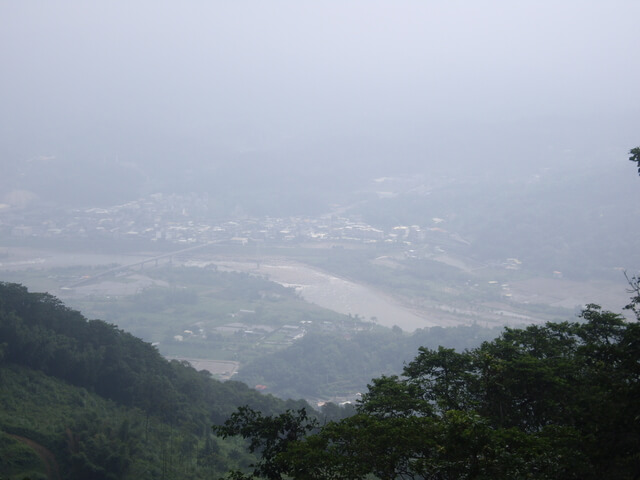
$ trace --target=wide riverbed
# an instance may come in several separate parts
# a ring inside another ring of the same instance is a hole
[[[213,261],[220,269],[239,271],[266,276],[270,280],[289,287],[294,287],[306,301],[337,312],[345,314],[357,315],[367,320],[373,319],[380,325],[391,327],[396,325],[406,331],[413,331],[417,329],[436,325],[436,323],[406,308],[391,298],[368,286],[356,283],[327,273],[307,265],[284,259],[263,261],[258,269],[255,262],[230,261],[222,259]]]
[[[174,264],[198,267],[214,264],[222,270],[238,271],[264,276],[277,283],[295,288],[306,301],[340,313],[356,315],[366,320],[374,319],[378,324],[390,327],[396,325],[406,331],[433,326],[451,326],[476,320],[488,325],[512,325],[544,322],[545,318],[538,318],[526,308],[529,303],[578,310],[586,303],[597,303],[613,311],[620,311],[628,301],[624,277],[618,282],[578,282],[562,279],[530,278],[511,283],[509,287],[510,300],[466,306],[442,305],[438,302],[418,306],[419,310],[411,310],[394,298],[368,285],[341,278],[311,266],[283,257],[264,257],[259,266],[252,260],[245,257],[206,254],[202,252],[184,252],[173,259]],[[115,281],[109,277],[77,286],[70,290],[48,275],[33,275],[34,271],[46,271],[60,267],[87,266],[87,274],[92,276],[102,268],[107,271],[118,265],[133,265],[146,260],[151,269],[158,259],[165,263],[168,255],[153,253],[130,255],[65,253],[20,247],[0,247],[0,280],[21,282],[33,290],[48,291],[64,299],[77,295],[130,295],[152,285],[163,285],[161,281],[151,279],[138,265],[135,270],[127,273],[127,282]]]
[[[174,263],[182,263],[188,266],[204,266],[212,263],[222,270],[240,271],[267,277],[273,281],[296,289],[305,300],[325,308],[344,314],[357,315],[366,320],[374,319],[380,325],[391,327],[396,325],[406,331],[413,331],[417,329],[436,325],[436,323],[412,311],[380,292],[366,285],[340,278],[307,265],[282,257],[274,257],[266,259],[258,267],[254,261],[222,256],[209,256],[199,253],[197,261],[187,259],[191,255],[183,255],[182,260],[175,258]],[[0,271],[24,271],[32,269],[47,270],[51,268],[75,266],[103,267],[107,269],[117,265],[128,265],[145,260],[155,259],[154,255],[73,254],[25,248],[4,248],[6,253],[0,264]],[[127,283],[115,282],[108,278],[75,288],[75,294],[120,295],[131,294],[154,283],[139,271],[131,274],[131,281]],[[62,297],[67,296],[69,292],[61,291],[52,291]]]

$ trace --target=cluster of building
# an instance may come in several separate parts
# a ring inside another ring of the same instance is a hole
[[[42,211],[30,214],[5,212],[0,216],[0,232],[15,237],[67,238],[82,239],[142,240],[180,244],[197,244],[209,242],[230,241],[245,243],[252,241],[279,242],[337,241],[369,243],[417,243],[436,240],[439,245],[450,243],[465,244],[465,240],[455,233],[448,232],[440,226],[442,219],[435,218],[429,227],[415,225],[407,226],[397,226],[385,231],[359,220],[335,214],[317,217],[297,216],[282,218],[267,217],[257,218],[241,215],[235,216],[231,219],[213,219],[206,196],[193,194],[187,195],[165,195],[158,193],[142,199],[107,208],[91,208],[51,212]]]

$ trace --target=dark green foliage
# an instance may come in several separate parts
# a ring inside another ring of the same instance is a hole
[[[634,147],[636,148],[632,148],[629,152],[629,160],[636,163],[638,168],[638,173],[640,176],[640,147]]]
[[[197,422],[204,415],[228,415],[236,404],[246,403],[243,399],[251,398],[251,402],[268,411],[278,407],[275,400],[257,394],[238,382],[221,383],[211,380],[206,372],[198,372],[187,364],[175,361],[167,362],[154,347],[112,325],[99,320],[87,321],[80,313],[65,306],[56,298],[48,294],[29,293],[26,288],[15,284],[0,283],[0,342],[5,345],[3,361],[27,366],[83,387],[125,405],[137,407],[170,421]],[[211,400],[224,397],[224,402]]]
[[[629,304],[625,306],[625,309],[631,311],[635,314],[636,318],[640,318],[640,277],[636,276],[629,278],[626,273],[625,273],[629,286],[628,293],[632,294],[631,300]]]
[[[29,478],[33,480],[47,478],[45,465],[33,449],[21,441],[5,433],[0,431],[0,478],[17,479]]]
[[[317,428],[317,422],[307,416],[305,409],[295,411],[289,410],[277,416],[264,416],[260,413],[245,406],[238,409],[223,425],[214,427],[214,431],[223,437],[238,435],[249,440],[249,449],[252,453],[258,451],[261,455],[261,460],[254,466],[254,475],[272,480],[280,479],[288,470],[286,463],[282,463],[280,457],[291,444],[302,440],[306,434]]]
[[[198,479],[224,470],[230,466],[196,468],[195,455],[202,440],[179,425],[171,426],[137,409],[125,408],[79,388],[25,367],[10,365],[0,369],[3,379],[3,388],[0,394],[0,428],[29,442],[33,454],[29,463],[19,465],[17,471],[22,472],[21,478],[45,459],[48,471],[59,472],[59,478],[72,479],[158,479],[164,472],[165,478],[183,478],[176,473],[189,470],[191,478]],[[186,452],[177,447],[186,443],[190,448]],[[4,458],[9,453],[0,447],[0,457]],[[2,466],[0,476],[11,471]]]
[[[440,347],[436,350],[420,348],[418,356],[406,366],[402,377],[383,377],[373,380],[358,406],[356,415],[337,422],[330,422],[312,434],[285,444],[278,451],[263,451],[263,461],[278,464],[279,470],[274,478],[327,479],[403,478],[446,479],[631,479],[640,477],[640,346],[640,322],[626,322],[620,315],[601,310],[597,305],[589,305],[582,314],[583,322],[552,323],[520,329],[507,328],[499,338],[473,349],[460,352]],[[242,408],[218,431],[260,439],[264,418]]]
[[[218,423],[232,413],[236,406],[246,404],[267,414],[305,406],[304,402],[284,402],[273,397],[261,395],[239,382],[220,382],[182,362],[166,360],[150,345],[110,324],[97,320],[88,321],[79,313],[66,307],[56,298],[48,294],[32,293],[20,285],[0,283],[0,379],[3,388],[0,397],[0,429],[26,438],[53,452],[64,478],[74,479],[167,478],[208,478],[233,466],[240,467],[249,463],[247,455],[239,453],[230,461],[232,447],[227,441],[216,450],[207,430],[210,423]]]

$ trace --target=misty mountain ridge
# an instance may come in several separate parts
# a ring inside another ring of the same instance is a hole
[[[43,202],[71,206],[104,206],[138,198],[154,192],[173,193],[204,192],[218,196],[239,194],[248,202],[259,203],[260,195],[291,194],[314,210],[320,207],[317,202],[331,203],[331,195],[340,197],[353,192],[372,179],[385,176],[422,174],[427,177],[469,177],[489,181],[534,175],[547,168],[578,172],[588,165],[605,167],[624,152],[604,145],[625,145],[631,133],[608,128],[611,123],[633,125],[630,114],[617,117],[613,123],[605,114],[576,121],[570,118],[552,118],[500,123],[423,124],[411,125],[412,132],[376,128],[366,131],[323,136],[321,132],[291,138],[269,145],[256,144],[250,147],[225,147],[206,137],[194,138],[184,145],[170,134],[154,137],[132,148],[105,145],[104,153],[97,153],[80,132],[73,141],[61,145],[57,139],[35,151],[37,141],[5,154],[5,173],[0,181],[0,200],[15,189],[30,192]],[[235,145],[243,144],[241,136]]]

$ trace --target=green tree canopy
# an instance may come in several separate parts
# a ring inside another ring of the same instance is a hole
[[[216,432],[224,436],[239,434],[252,440],[253,449],[263,442],[262,461],[251,475],[265,478],[334,479],[517,479],[521,478],[556,479],[638,478],[640,474],[640,357],[640,323],[627,321],[619,315],[589,304],[582,314],[582,321],[536,325],[523,329],[506,328],[501,336],[474,349],[458,352],[443,348],[435,350],[420,348],[417,357],[405,367],[403,375],[374,379],[351,417],[319,427],[299,412],[286,421],[300,421],[300,425],[286,424],[295,435],[283,435],[283,430],[266,430],[271,442],[278,441],[276,450],[265,442],[265,418],[246,408],[240,410]],[[264,465],[277,465],[277,470],[266,471]],[[276,417],[279,426],[284,420]]]
[[[640,147],[634,147],[636,148],[632,148],[629,152],[629,160],[634,162],[637,164],[638,168],[638,173],[640,176]]]

